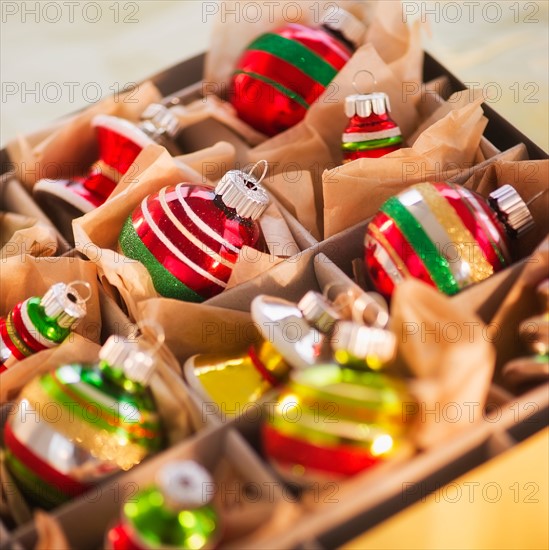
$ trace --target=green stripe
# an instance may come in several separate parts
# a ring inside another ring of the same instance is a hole
[[[149,272],[156,290],[163,296],[169,298],[173,298],[191,302],[204,302],[203,298],[188,287],[173,275],[163,266],[158,261],[141,240],[136,232],[130,217],[128,217],[122,229],[119,240],[120,246],[123,252],[127,257],[140,261],[146,268]]]
[[[382,205],[381,210],[388,216],[393,219],[400,230],[423,262],[434,282],[440,291],[450,295],[459,292],[459,287],[450,269],[448,261],[438,252],[434,244],[424,230],[419,222],[396,197],[391,197]]]
[[[310,106],[300,95],[295,92],[273,80],[257,73],[247,71],[239,70],[233,71],[233,75],[243,74],[251,77],[261,81],[271,86],[284,95],[295,101],[306,109],[308,109]]]
[[[267,33],[259,37],[248,46],[247,50],[264,51],[289,63],[299,69],[311,78],[325,87],[330,83],[339,71],[336,69],[317,54],[296,40],[292,40],[276,34]]]
[[[94,411],[84,413],[84,408],[74,401],[62,391],[49,374],[41,377],[40,382],[44,390],[51,397],[60,405],[67,409],[70,415],[77,417],[85,423],[93,426],[98,432],[103,429],[110,433],[117,434],[122,434],[132,442],[142,446],[147,449],[151,446],[151,440],[138,437],[126,430],[132,425],[127,424],[123,424],[119,426],[113,426],[104,420]],[[94,403],[100,410],[103,410],[100,404]],[[106,411],[112,415],[114,411]]]
[[[371,150],[394,145],[402,143],[402,136],[395,136],[393,137],[385,138],[381,139],[364,141],[358,142],[350,142],[342,143],[342,149],[345,151],[362,151]]]
[[[507,261],[505,258],[498,245],[492,238],[490,234],[486,231],[486,236],[487,236],[492,247],[495,253],[500,261],[502,266],[507,265]],[[474,210],[466,196],[461,194],[455,185],[449,182],[446,183],[457,192],[457,194],[461,197],[462,201],[465,206],[473,216],[474,218],[478,218],[478,213]]]
[[[47,509],[59,506],[69,500],[69,496],[64,494],[60,490],[44,481],[25,465],[10,451],[6,451],[5,460],[11,474],[17,480],[19,487],[23,493],[25,493],[30,500]]]

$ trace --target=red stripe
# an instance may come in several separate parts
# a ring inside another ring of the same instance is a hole
[[[15,328],[19,334],[24,343],[32,350],[36,352],[48,349],[47,347],[43,345],[37,340],[33,336],[28,330],[23,321],[21,314],[22,303],[19,303],[13,310],[12,318]],[[28,305],[26,302],[25,304],[28,312]]]
[[[511,260],[505,252],[505,247],[509,237],[503,225],[495,213],[486,202],[486,200],[481,196],[476,197],[478,203],[491,222],[499,237],[498,244],[502,255],[503,255],[507,263],[511,263]],[[467,198],[466,193],[460,192],[464,201],[465,201],[470,205],[472,209],[476,209],[476,206]],[[471,190],[468,192],[474,194]],[[460,191],[457,185],[456,188]]]
[[[265,51],[252,50],[245,52],[238,64],[238,69],[258,74],[280,83],[285,87],[299,95],[310,105],[324,92],[325,88],[302,71],[293,65]],[[282,93],[274,88],[270,87],[270,95],[267,99],[272,99],[277,94]]]
[[[224,288],[207,279],[185,264],[176,258],[168,248],[163,244],[158,239],[150,227],[146,223],[142,223],[136,226],[136,231],[138,236],[160,264],[161,264],[173,275],[191,289],[206,299],[218,294],[225,289]],[[138,208],[134,216],[141,217],[141,208]]]
[[[343,445],[332,447],[323,447],[290,437],[281,433],[269,424],[264,424],[262,431],[262,437],[264,450],[268,456],[278,462],[289,466],[299,464],[306,468],[350,476],[383,462],[382,458],[372,456],[368,451]]]
[[[91,485],[85,485],[56,470],[49,464],[45,462],[27,447],[19,441],[13,432],[9,422],[6,422],[4,430],[4,442],[6,446],[13,454],[18,459],[28,468],[34,472],[46,482],[55,487],[63,493],[74,497],[87,491]]]
[[[200,243],[204,243],[204,246],[196,245],[183,234],[166,215],[159,201],[154,197],[149,199],[148,204],[149,212],[151,217],[164,235],[180,250],[184,253],[187,258],[199,266],[203,267],[213,274],[212,270],[216,269],[216,277],[226,282],[230,276],[232,269],[225,266],[219,263],[207,252],[206,247],[216,252],[223,246],[211,238],[212,243],[205,244],[202,233],[196,225],[189,220],[182,220],[174,211],[174,214],[182,224]],[[204,212],[205,205],[202,203],[199,212]],[[236,254],[232,253],[233,261],[236,261]],[[219,211],[215,206],[216,210],[215,214],[219,217]]]
[[[378,227],[380,231],[391,245],[397,254],[403,261],[412,276],[425,282],[431,286],[436,287],[427,270],[423,262],[414,249],[404,236],[394,221],[383,212],[379,212],[371,222]]]
[[[248,353],[253,365],[256,369],[271,386],[277,386],[280,382],[264,365],[259,358],[253,345],[249,347]]]
[[[12,341],[7,331],[6,323],[4,319],[0,319],[0,333],[3,340],[6,345],[12,353],[15,358],[20,361],[26,358],[26,356],[22,354]]]
[[[478,244],[484,256],[496,271],[504,267],[497,256],[491,243],[487,235],[482,221],[473,214],[466,205],[464,201],[466,197],[462,197],[458,190],[451,187],[445,183],[435,183],[434,185],[438,191],[452,207],[470,232]],[[470,206],[474,211],[478,210],[475,205],[467,201]],[[479,251],[474,250],[472,254],[479,254]],[[470,245],[474,246],[475,242]]]
[[[289,24],[277,32],[277,34],[300,43],[315,53],[338,71],[347,63],[353,53],[325,31],[313,29],[297,24]]]

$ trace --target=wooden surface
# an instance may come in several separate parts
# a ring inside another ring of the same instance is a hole
[[[410,507],[345,545],[345,549],[425,550],[466,549],[484,550],[549,549],[549,471],[547,466],[549,461],[549,429],[545,429],[503,454],[474,469]]]

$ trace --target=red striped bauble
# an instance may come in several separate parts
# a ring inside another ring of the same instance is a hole
[[[407,278],[417,278],[447,294],[452,295],[472,284],[482,281],[510,264],[509,238],[519,236],[533,226],[533,220],[526,204],[511,186],[505,185],[490,195],[489,200],[457,184],[445,183],[420,183],[387,200],[369,224],[365,235],[365,268],[374,287],[386,297],[390,297],[396,286]]]
[[[299,24],[289,24],[271,33],[263,34],[249,44],[236,65],[232,81],[230,100],[240,118],[262,133],[272,136],[289,128],[302,120],[308,109],[319,97],[350,58],[353,50],[359,43],[364,31],[363,24],[343,9],[324,16],[321,28],[312,28]]]
[[[244,246],[264,250],[265,244],[260,227],[256,220],[268,204],[268,196],[257,180],[250,175],[234,169],[225,175],[214,190],[203,186],[184,183],[162,189],[158,192],[146,197],[125,222],[119,240],[121,250],[127,257],[138,260],[148,269],[156,289],[163,296],[189,301],[200,302],[218,294],[225,289],[240,251]]]

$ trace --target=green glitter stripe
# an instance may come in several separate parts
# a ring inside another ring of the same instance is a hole
[[[385,214],[394,220],[399,229],[421,259],[434,282],[440,291],[450,295],[459,292],[459,287],[450,269],[448,261],[438,252],[434,244],[424,230],[419,222],[396,197],[391,197],[384,204],[381,209]]]
[[[316,53],[297,41],[291,40],[280,35],[268,33],[261,36],[254,41],[248,46],[247,50],[263,51],[268,53],[287,62],[300,70],[312,79],[326,87],[331,82],[338,72],[335,68],[323,59]]]
[[[295,101],[306,109],[308,109],[310,106],[300,95],[293,91],[287,88],[275,81],[269,78],[264,76],[257,73],[247,71],[239,70],[233,71],[233,75],[244,74],[251,77],[261,81],[271,86],[286,96]]]
[[[477,213],[473,208],[468,199],[466,195],[462,195],[456,185],[449,182],[446,183],[459,194],[458,195],[462,198],[462,202],[469,211],[473,216],[475,218],[479,217]],[[505,258],[500,248],[496,242],[492,238],[487,230],[486,234],[493,249],[495,253],[500,261],[502,266],[506,266],[508,262]]]
[[[132,222],[131,217],[128,217],[124,225],[120,234],[119,243],[123,253],[128,257],[139,261],[146,267],[150,274],[156,290],[164,297],[179,299],[184,301],[201,303],[205,299],[189,288],[173,275],[163,266],[158,261],[141,240],[136,232]]]
[[[45,508],[51,508],[56,507],[68,501],[70,498],[54,486],[49,484],[40,478],[24,464],[10,451],[6,451],[5,460],[11,474],[17,481],[20,486],[21,491],[27,495],[33,501]]]
[[[402,143],[402,136],[395,136],[393,137],[385,138],[381,139],[364,141],[358,142],[350,142],[342,143],[342,150],[347,151],[362,151],[371,150],[394,145]]]
[[[113,426],[101,418],[97,411],[91,411],[85,414],[83,407],[72,400],[72,398],[64,393],[61,388],[57,385],[49,374],[41,377],[40,382],[45,392],[60,405],[68,410],[70,415],[74,415],[87,424],[93,424],[97,431],[103,429],[111,433],[122,433],[129,438],[129,440],[145,448],[149,448],[151,439],[136,436],[129,431],[132,425],[123,423],[117,426]],[[100,411],[105,411],[111,416],[115,416],[115,412],[103,408],[99,403],[93,402],[93,404],[97,406]],[[73,405],[67,408],[66,405]]]

